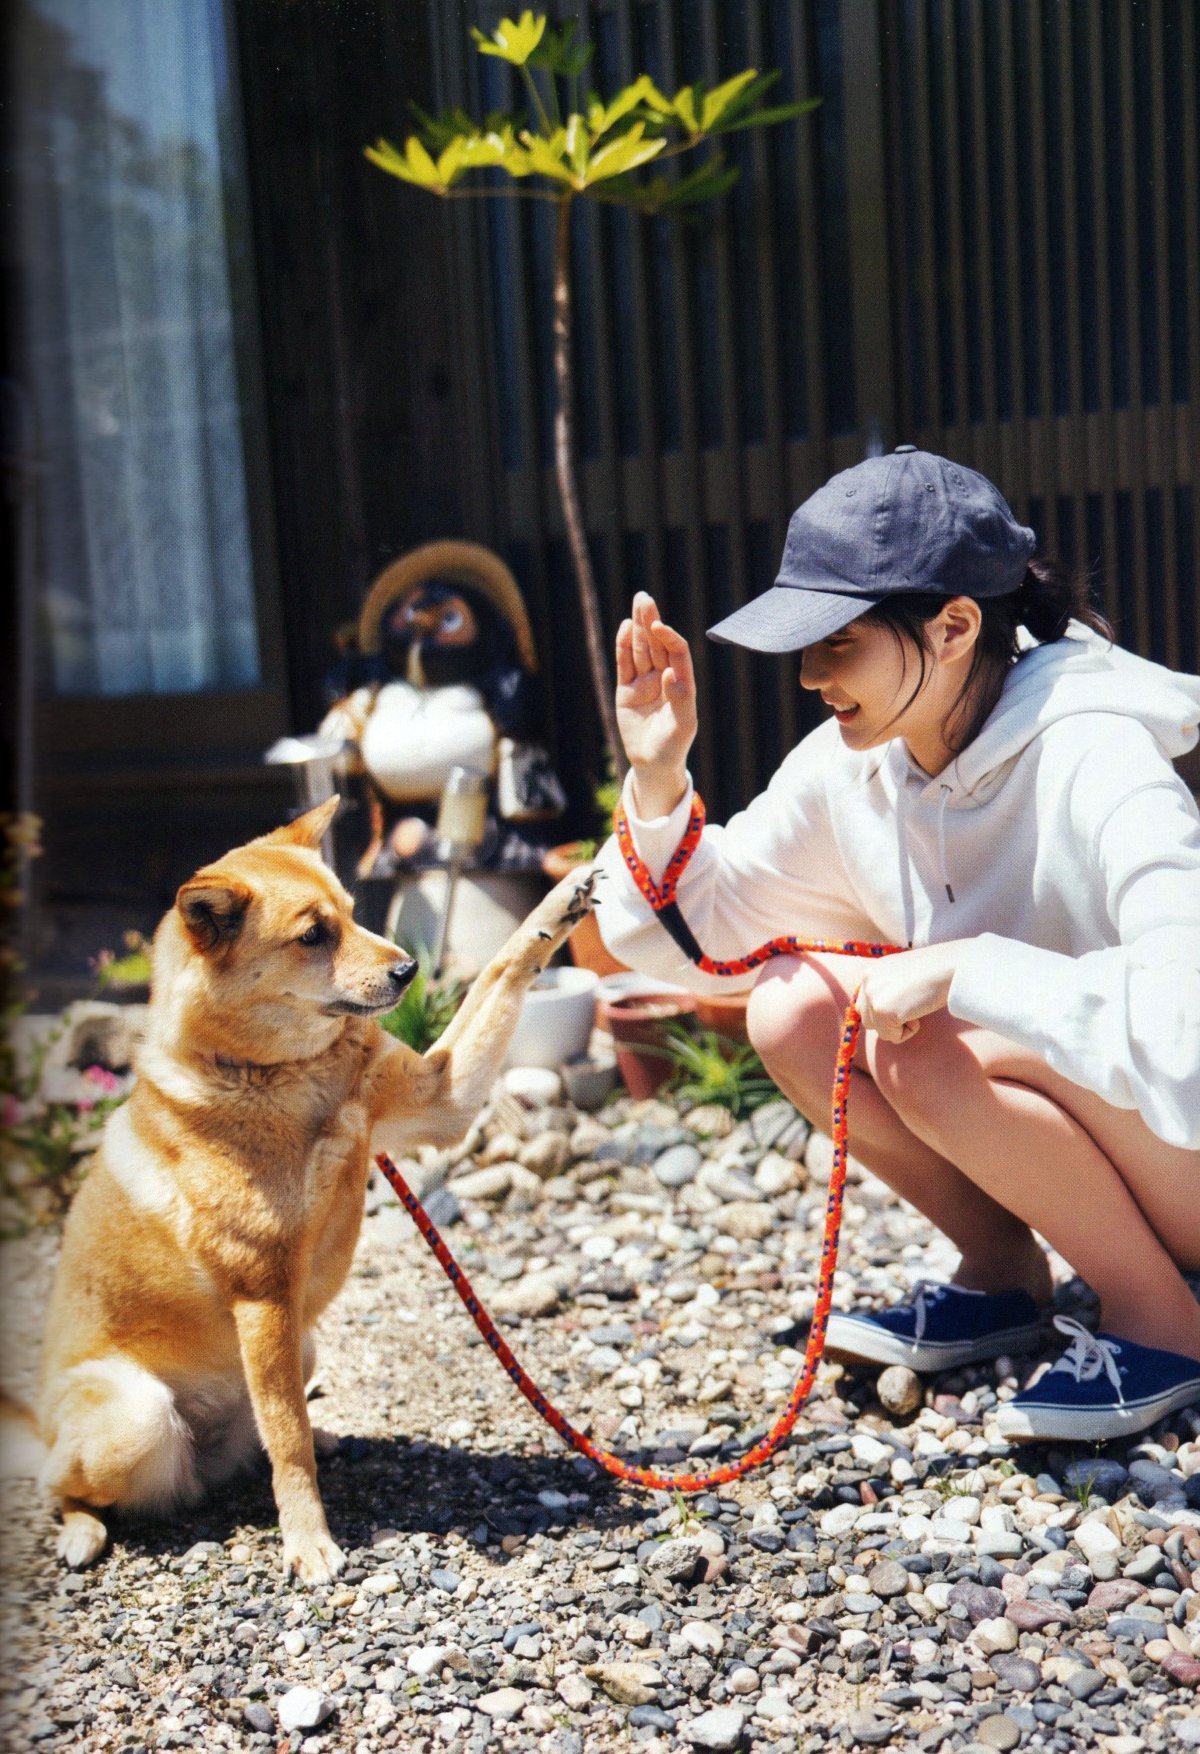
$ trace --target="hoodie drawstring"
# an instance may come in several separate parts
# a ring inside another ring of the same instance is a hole
[[[951,792],[951,787],[943,784],[940,789],[937,823],[939,866],[941,880],[950,903],[955,903],[955,897],[949,880],[946,857],[944,819],[946,806]]]
[[[908,846],[906,827],[907,789],[902,781],[897,789],[896,807],[897,831],[900,855],[899,866],[899,876],[904,914],[904,933],[907,944],[912,947],[915,933],[915,908],[912,877],[912,864]]]

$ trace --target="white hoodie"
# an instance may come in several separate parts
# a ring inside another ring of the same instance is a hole
[[[708,826],[678,885],[679,910],[709,957],[736,957],[781,934],[911,944],[968,939],[950,990],[948,1011],[1032,1050],[1057,1071],[1119,1108],[1136,1109],[1156,1136],[1173,1145],[1200,1149],[1200,811],[1170,762],[1196,745],[1200,723],[1200,677],[1176,674],[1113,646],[1073,621],[1067,639],[1026,650],[1007,675],[1001,697],[976,738],[942,773],[931,779],[912,759],[902,738],[863,753],[846,748],[834,719],[822,724],[789,754],[765,791],[724,827]],[[600,931],[609,949],[628,965],[702,992],[741,990],[756,978],[705,976],[688,961],[642,899],[612,838],[601,851]],[[636,847],[657,882],[686,828],[692,789],[668,817],[638,821],[626,786],[625,807]]]

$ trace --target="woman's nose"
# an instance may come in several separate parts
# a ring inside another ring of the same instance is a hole
[[[818,673],[819,667],[808,650],[802,652],[799,679],[801,687],[811,690],[819,688],[821,684]]]

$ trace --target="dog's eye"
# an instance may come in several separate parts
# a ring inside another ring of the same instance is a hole
[[[298,942],[302,945],[310,947],[318,946],[326,941],[328,937],[327,928],[320,922],[315,922],[299,937]]]

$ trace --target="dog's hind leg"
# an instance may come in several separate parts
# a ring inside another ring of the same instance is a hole
[[[102,1508],[163,1513],[179,1503],[195,1502],[202,1493],[195,1467],[191,1433],[168,1386],[129,1358],[114,1356],[73,1366],[66,1374],[44,1421],[51,1445],[40,1476],[43,1487],[61,1500],[63,1525],[57,1553],[71,1566],[85,1566],[98,1556],[106,1541],[106,1529],[95,1511]]]

